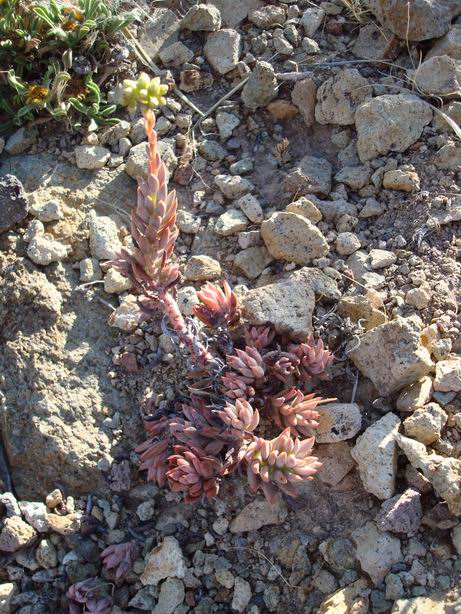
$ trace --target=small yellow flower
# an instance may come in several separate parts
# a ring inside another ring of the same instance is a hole
[[[43,106],[49,93],[49,89],[47,87],[40,85],[29,85],[27,88],[26,100],[27,104],[40,107]]]
[[[159,76],[151,79],[148,75],[141,72],[137,80],[124,80],[123,84],[124,90],[122,103],[131,111],[135,110],[138,102],[144,110],[151,110],[158,106],[166,104],[164,96],[168,90],[168,86],[161,84]]]

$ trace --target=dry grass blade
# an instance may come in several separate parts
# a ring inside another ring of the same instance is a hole
[[[430,105],[434,112],[435,112],[445,120],[447,124],[451,127],[453,131],[460,140],[461,140],[461,127],[450,117],[440,109],[430,103],[427,103]]]

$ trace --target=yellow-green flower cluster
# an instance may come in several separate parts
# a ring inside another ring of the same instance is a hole
[[[139,76],[137,80],[124,80],[123,85],[124,90],[122,103],[131,111],[135,110],[138,102],[143,109],[151,110],[161,105],[165,105],[165,100],[164,96],[168,90],[168,86],[161,84],[159,76],[151,79],[148,75],[142,72]]]

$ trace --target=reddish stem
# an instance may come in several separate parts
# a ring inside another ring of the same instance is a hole
[[[202,365],[208,366],[215,361],[212,355],[199,340],[187,327],[184,319],[180,311],[177,303],[173,296],[167,291],[160,293],[159,298],[169,319],[174,330],[177,334],[181,342],[188,348],[192,355],[196,356]]]

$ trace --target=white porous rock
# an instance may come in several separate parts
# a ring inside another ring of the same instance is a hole
[[[362,527],[353,532],[352,536],[356,544],[356,555],[361,567],[370,577],[373,583],[377,584],[381,583],[393,565],[401,561],[403,556],[399,539],[388,532],[378,530],[374,522],[369,521]]]
[[[176,222],[180,231],[189,234],[196,234],[199,232],[201,225],[201,218],[192,214],[191,212],[184,210],[178,210],[177,215]]]
[[[397,256],[392,252],[387,250],[379,249],[371,249],[369,255],[370,265],[372,270],[376,270],[387,267],[393,264],[397,261]]]
[[[36,237],[45,235],[45,229],[43,224],[39,219],[35,219],[30,221],[23,236],[24,242],[29,242]]]
[[[424,95],[442,97],[446,99],[461,98],[461,62],[452,58],[447,55],[441,55],[427,59],[419,65],[414,74],[414,81],[416,86]]]
[[[434,390],[442,392],[457,392],[461,391],[461,357],[454,357],[447,360],[443,360],[436,363],[436,376],[434,382]]]
[[[48,512],[45,504],[39,502],[19,501],[19,507],[22,514],[27,522],[35,529],[39,532],[47,532],[49,528],[49,525],[47,516]]]
[[[110,316],[108,321],[109,325],[120,329],[125,332],[133,332],[144,319],[144,314],[140,307],[136,296],[130,295],[124,298],[119,307],[115,309]]]
[[[410,289],[405,295],[405,302],[409,305],[413,305],[416,309],[421,310],[427,308],[431,300],[431,293],[429,288],[420,287]]]
[[[176,68],[192,60],[194,56],[194,52],[183,43],[178,41],[159,51],[159,56],[162,63],[165,67]]]
[[[385,172],[383,178],[383,186],[385,189],[398,190],[408,192],[415,192],[420,190],[420,180],[418,174],[414,171],[397,169],[395,170],[390,170]]]
[[[0,583],[0,614],[10,614],[11,610],[11,601],[16,592],[16,586],[13,582]]]
[[[286,14],[285,7],[282,6],[268,5],[252,11],[248,17],[249,21],[260,28],[268,28],[283,25],[286,19]]]
[[[221,14],[218,8],[212,4],[201,3],[191,7],[181,21],[180,25],[181,29],[187,29],[191,31],[218,31],[221,27]]]
[[[352,360],[362,373],[371,380],[381,396],[388,396],[417,381],[428,374],[434,367],[429,350],[421,343],[422,321],[416,316],[411,316],[407,318],[399,318],[376,327],[363,335],[359,347],[353,350],[350,355]]]
[[[286,206],[286,211],[288,212],[295,213],[304,217],[309,220],[312,224],[316,224],[322,220],[322,214],[317,207],[312,201],[305,197],[302,197]]]
[[[80,272],[80,280],[84,283],[95,281],[102,279],[102,272],[99,263],[98,259],[94,258],[86,258],[81,260],[79,264]]]
[[[401,412],[412,412],[428,403],[432,394],[433,386],[432,377],[426,376],[404,389],[400,394],[396,402],[397,409]]]
[[[61,209],[60,203],[56,201],[50,201],[46,202],[37,202],[31,205],[30,211],[34,217],[43,222],[49,222],[62,219],[64,215]]]
[[[424,476],[432,485],[437,495],[446,502],[451,513],[455,515],[461,515],[461,482],[459,478],[461,470],[461,461],[453,457],[446,457],[433,453],[428,453],[424,444],[397,433],[396,441],[413,467],[420,470]]]
[[[231,606],[232,610],[242,613],[245,612],[248,605],[252,597],[252,593],[251,586],[247,581],[240,577],[236,577],[234,583],[234,589],[232,601]]]
[[[185,278],[188,280],[195,281],[216,280],[222,275],[222,271],[220,263],[212,257],[204,255],[195,255],[190,257],[186,265],[184,272]]]
[[[183,286],[178,290],[177,295],[177,300],[178,306],[182,314],[190,317],[193,313],[194,306],[200,302],[197,296],[197,292],[193,286]]]
[[[315,110],[316,121],[321,124],[353,125],[355,120],[355,112],[360,104],[371,96],[373,89],[365,78],[363,78],[357,69],[345,68],[339,74],[329,78],[317,89],[317,104]]]
[[[239,117],[233,113],[232,113],[222,111],[217,113],[216,118],[216,123],[218,128],[221,141],[225,142],[231,137],[234,130],[240,123],[241,121]]]
[[[100,260],[110,260],[116,258],[116,253],[121,249],[121,243],[118,234],[117,224],[108,216],[100,216],[89,214],[88,220],[90,243],[90,249],[92,256]]]
[[[249,78],[242,90],[241,98],[243,105],[252,110],[262,107],[266,107],[277,95],[278,91],[278,85],[273,66],[268,62],[258,60],[254,68],[250,74]]]
[[[270,504],[264,499],[258,499],[251,502],[243,508],[240,512],[232,521],[230,525],[230,529],[231,533],[240,533],[257,530],[264,526],[271,525],[278,525],[284,522],[288,513],[286,506],[281,497],[278,496],[274,504]]]
[[[360,477],[365,489],[380,499],[384,500],[390,498],[394,494],[397,469],[397,447],[395,439],[401,420],[393,413],[389,413],[367,428],[365,432],[358,438],[355,446],[350,453],[358,465]]]
[[[59,262],[65,259],[69,254],[72,249],[70,245],[63,244],[53,238],[52,235],[45,234],[41,236],[35,236],[30,242],[27,251],[28,257],[35,263],[43,266],[47,266],[53,262]]]
[[[255,188],[251,181],[238,175],[234,176],[230,175],[217,175],[214,182],[225,197],[229,199],[238,199],[250,192]]]
[[[241,43],[241,38],[239,33],[235,29],[228,29],[223,29],[217,32],[212,32],[208,37],[203,51],[206,58],[209,63],[214,70],[222,76],[235,68],[239,60]]]
[[[325,16],[325,12],[322,8],[312,7],[304,11],[301,20],[301,24],[304,29],[306,37],[312,37],[320,26]]]
[[[235,255],[234,262],[235,266],[242,271],[244,275],[250,279],[256,279],[272,261],[273,259],[265,247],[259,246],[253,246],[243,250]]]
[[[361,243],[357,236],[351,232],[338,233],[335,244],[336,250],[340,255],[344,255],[348,256],[360,249]]]
[[[186,566],[184,557],[179,543],[173,536],[166,536],[163,541],[150,551],[146,559],[145,567],[140,579],[143,586],[157,586],[160,581],[165,578],[183,578],[186,574]]]
[[[230,208],[217,219],[214,229],[216,233],[222,236],[227,236],[239,233],[241,231],[246,229],[249,225],[249,221],[246,215],[241,210],[233,208]]]
[[[313,259],[319,258],[328,254],[329,248],[327,241],[319,229],[303,216],[289,212],[277,212],[261,224],[261,235],[270,254],[276,259],[304,265],[311,263]]]
[[[146,143],[142,142],[132,147],[126,160],[125,172],[134,179],[140,178],[147,179],[148,160],[147,147]],[[178,161],[174,151],[174,147],[170,140],[163,139],[158,142],[158,152],[166,167],[167,175],[167,181],[176,168]]]
[[[75,148],[76,161],[77,167],[81,169],[96,170],[100,169],[105,166],[110,157],[110,150],[104,147],[87,145],[80,145]]]
[[[448,417],[445,411],[438,404],[433,402],[415,410],[415,412],[403,422],[405,435],[418,441],[426,445],[433,443],[440,438],[442,429],[446,424]]]
[[[258,223],[262,222],[264,215],[263,210],[257,198],[251,194],[246,194],[233,203],[235,207],[239,207],[248,218],[251,222]]]
[[[353,438],[359,432],[362,422],[362,416],[360,408],[356,403],[330,403],[320,406],[317,410],[319,414],[318,422],[320,426],[311,432],[316,438],[316,442],[320,444],[325,443],[335,443]]]
[[[104,278],[104,288],[105,292],[112,294],[119,294],[126,291],[130,290],[132,286],[132,283],[130,279],[122,275],[117,271],[111,267],[107,273]]]
[[[386,94],[372,99],[361,104],[356,111],[355,118],[358,137],[357,146],[360,159],[363,163],[380,156],[385,155],[391,151],[402,152],[415,143],[420,136],[424,127],[432,120],[432,111],[428,103],[411,94],[404,94],[390,95]]]

